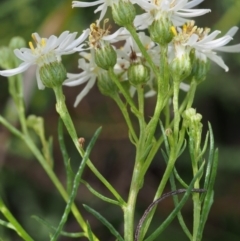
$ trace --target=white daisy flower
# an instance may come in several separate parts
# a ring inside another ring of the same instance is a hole
[[[81,43],[86,39],[89,33],[89,28],[83,32],[81,36],[75,39],[77,33],[71,33],[71,34],[67,31],[63,32],[59,37],[52,35],[48,38],[41,38],[37,33],[33,33],[32,37],[36,45],[35,49],[32,42],[29,43],[30,48],[23,48],[14,50],[15,55],[21,60],[24,61],[17,68],[8,70],[0,71],[0,75],[5,76],[12,76],[23,72],[28,69],[32,65],[37,65],[36,77],[39,89],[44,89],[45,87],[42,82],[39,72],[40,68],[44,65],[49,64],[56,61],[61,62],[61,55],[67,55],[76,52],[75,48],[80,45],[82,47]]]
[[[171,20],[174,26],[180,26],[184,24],[190,18],[200,16],[205,14],[211,11],[210,9],[191,9],[199,4],[205,0],[191,0],[193,1],[185,0],[142,0],[138,3],[144,10],[146,12],[142,14],[135,17],[134,24],[138,29],[145,29],[152,24],[154,20],[157,20],[163,17],[168,18]]]
[[[179,34],[175,37],[173,41],[176,51],[176,55],[180,54],[185,51],[190,51],[191,49],[195,49],[195,56],[200,59],[206,62],[208,58],[217,64],[221,67],[227,72],[229,69],[220,56],[218,56],[216,51],[221,51],[235,53],[240,53],[240,44],[230,46],[226,46],[233,38],[239,27],[232,27],[224,36],[217,39],[216,38],[221,32],[217,30],[209,34],[210,29],[204,29],[195,27],[193,21],[186,26],[182,30],[178,27]]]

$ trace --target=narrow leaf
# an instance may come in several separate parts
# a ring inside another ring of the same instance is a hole
[[[96,217],[101,223],[107,227],[112,234],[116,237],[118,241],[124,241],[124,239],[122,237],[116,230],[112,225],[112,224],[107,221],[102,215],[88,206],[84,204],[83,203],[84,208],[90,213]]]
[[[87,227],[88,237],[89,241],[94,241],[93,234],[89,223],[87,221]]]
[[[60,222],[56,231],[54,235],[51,239],[51,241],[56,241],[62,230],[64,225],[66,222],[69,214],[71,210],[71,207],[77,194],[77,191],[80,183],[81,177],[85,167],[91,151],[100,133],[102,128],[100,128],[102,127],[98,128],[91,140],[89,144],[83,157],[83,159],[76,174],[74,179],[72,191],[69,199],[66,206]]]
[[[32,218],[33,218],[41,224],[48,228],[50,230],[55,232],[57,228],[53,226],[46,221],[41,218],[40,218],[36,216],[32,216]],[[75,238],[84,237],[86,236],[83,232],[73,233],[61,231],[61,235],[66,237]]]
[[[81,180],[81,181],[88,189],[92,194],[96,196],[100,199],[104,201],[115,205],[122,206],[118,201],[108,198],[104,196],[91,187],[90,184],[89,184],[85,181]]]
[[[188,199],[192,191],[203,192],[206,190],[202,189],[193,189],[194,184],[197,179],[202,174],[204,163],[200,168],[197,173],[194,177],[189,186],[188,189],[179,189],[181,190],[185,190],[180,192],[181,193],[185,192],[185,193],[178,205],[165,220],[162,224],[162,225],[157,228],[145,241],[152,241],[156,239],[162,232],[162,231],[166,229],[166,228],[171,222],[175,217],[177,214],[181,209]],[[136,239],[135,239],[136,241],[138,240]],[[154,205],[155,207],[155,204]]]

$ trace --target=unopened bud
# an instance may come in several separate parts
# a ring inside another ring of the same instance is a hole
[[[191,76],[192,76],[197,83],[199,83],[205,80],[206,76],[210,69],[210,61],[208,59],[205,61],[195,56],[193,59],[192,68]]]
[[[64,81],[66,78],[66,70],[61,62],[57,62],[57,61],[49,64],[45,64],[41,67],[39,71],[41,80],[44,86],[51,88],[58,87],[56,86],[61,86]]]
[[[127,75],[128,73],[128,79],[133,86],[143,85],[144,84],[149,80],[150,76],[150,71],[149,67],[146,66],[142,64],[132,64],[128,69]]]
[[[13,37],[10,42],[9,45],[9,46],[12,50],[17,49],[18,49],[22,48],[26,46],[26,41],[21,37],[16,36],[18,37]]]
[[[190,75],[192,68],[191,62],[190,59],[189,55],[186,51],[186,53],[179,57],[176,57],[170,64],[170,71],[172,76],[174,80],[178,80],[179,82],[183,80],[185,78]]]
[[[174,35],[171,29],[172,25],[172,23],[169,19],[168,17],[161,17],[160,19],[153,21],[153,23],[149,27],[148,31],[149,29],[150,36],[153,41],[158,43],[161,45],[167,45],[172,39]]]
[[[117,92],[118,92],[118,88],[117,87],[110,77],[109,77],[107,73],[101,73],[98,77],[98,82],[97,80],[98,87],[101,93],[104,95],[112,97],[116,96]]]
[[[101,68],[107,70],[115,65],[117,60],[117,55],[115,51],[112,46],[108,43],[106,42],[102,42],[100,47],[95,49],[95,63]]]
[[[113,19],[115,22],[117,24],[121,26],[125,26],[129,24],[132,24],[134,19],[136,15],[135,7],[133,5],[129,0],[121,0],[112,5],[112,13]]]

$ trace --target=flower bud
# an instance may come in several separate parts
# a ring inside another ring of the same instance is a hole
[[[133,86],[143,85],[144,84],[149,80],[150,76],[150,71],[149,67],[146,66],[142,64],[137,63],[139,64],[132,64],[128,69],[127,76],[128,74],[128,79]]]
[[[100,47],[95,49],[95,63],[101,68],[107,70],[115,65],[117,60],[117,55],[115,51],[112,46],[108,43],[106,42],[102,42]]]
[[[118,91],[118,89],[117,87],[110,77],[108,76],[107,72],[102,72],[98,77],[98,79],[97,84],[100,91],[103,95],[109,96],[114,98],[114,95],[115,97]]]
[[[64,81],[66,78],[66,70],[61,62],[56,61],[48,64],[44,64],[40,69],[39,71],[41,80],[44,86],[51,88],[58,87],[56,86],[61,86]]]
[[[10,48],[6,47],[1,47],[0,50],[0,67],[4,69],[10,69],[15,67],[14,62],[15,56],[13,52]]]
[[[153,21],[153,23],[149,27],[148,31],[149,29],[150,36],[153,41],[158,43],[161,45],[167,45],[172,39],[174,35],[171,29],[172,25],[172,23],[169,19],[168,17],[161,17],[160,19]]]
[[[196,110],[192,108],[188,108],[190,109],[185,110],[182,115],[182,116],[184,120],[184,126],[188,128],[190,128],[196,131],[200,128],[199,127],[201,128],[202,124],[201,123],[202,115],[198,113],[196,113]]]
[[[206,76],[210,69],[210,61],[207,59],[206,61],[196,57],[197,56],[195,56],[192,62],[192,70],[191,75],[197,83],[199,83],[205,80]]]
[[[186,51],[186,53],[182,54],[182,56],[177,57],[171,62],[169,66],[170,66],[170,71],[172,76],[174,80],[182,81],[185,78],[191,73],[192,66],[189,55]]]
[[[26,46],[26,42],[23,38],[19,37],[13,37],[10,42],[9,45],[9,46],[12,50],[17,49],[18,49],[22,48]]]
[[[112,15],[115,22],[117,24],[121,26],[125,26],[129,24],[132,24],[134,19],[136,15],[135,7],[133,5],[129,0],[121,0],[112,5]]]

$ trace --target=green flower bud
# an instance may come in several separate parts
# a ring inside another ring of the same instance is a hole
[[[9,69],[16,68],[18,65],[20,61],[19,60],[15,55],[13,51],[15,49],[19,49],[26,46],[25,40],[23,38],[19,37],[15,37],[13,38],[12,38],[9,44],[9,47],[1,47],[0,50],[0,67],[4,69]]]
[[[16,58],[13,52],[10,48],[6,47],[1,47],[0,50],[0,67],[4,69],[8,69],[15,68],[14,61],[15,63],[15,58]]]
[[[182,81],[185,78],[190,75],[192,68],[192,66],[189,55],[188,53],[184,53],[183,55],[174,59],[170,64],[170,71],[172,76],[174,80]]]
[[[191,75],[197,83],[199,83],[205,80],[206,76],[210,69],[210,61],[208,60],[205,61],[200,59],[195,56],[192,63],[192,70]]]
[[[184,126],[195,131],[197,131],[202,128],[201,119],[202,119],[202,115],[198,113],[196,113],[196,110],[192,108],[188,108],[190,109],[185,110],[182,115],[182,116],[184,120]]]
[[[100,91],[103,95],[109,96],[113,98],[118,93],[118,89],[114,82],[112,80],[106,72],[99,74],[97,84]]]
[[[134,19],[136,15],[135,7],[133,5],[129,0],[121,0],[117,3],[112,5],[112,15],[115,22],[117,24],[121,26],[125,26],[129,24],[132,24]]]
[[[61,86],[64,81],[66,78],[66,70],[62,63],[57,61],[49,64],[46,64],[41,67],[39,71],[41,80],[44,85],[45,86],[51,88],[58,87],[56,86]]]
[[[18,49],[22,48],[26,46],[26,41],[21,37],[13,37],[10,42],[9,45],[9,46],[12,50],[17,49]]]
[[[142,64],[132,64],[128,69],[127,76],[128,74],[128,79],[133,86],[143,85],[144,84],[149,80],[150,76],[150,68]]]
[[[153,41],[158,43],[161,45],[166,45],[171,42],[172,38],[173,40],[174,35],[171,29],[172,25],[172,23],[169,19],[168,17],[161,17],[160,19],[153,21],[154,22],[150,25],[148,31],[149,29],[150,36]]]
[[[115,51],[112,46],[108,43],[106,42],[102,42],[101,45],[101,47],[95,49],[95,63],[101,68],[107,70],[115,65],[117,60],[117,55]]]

